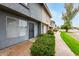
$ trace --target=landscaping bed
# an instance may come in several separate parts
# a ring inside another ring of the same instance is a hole
[[[75,55],[79,55],[79,41],[78,40],[74,38],[69,35],[67,35],[69,34],[65,32],[61,32],[61,37],[64,41],[74,53]]]
[[[53,56],[55,53],[55,37],[53,32],[49,31],[48,32],[47,34],[42,34],[38,36],[36,40],[33,44],[31,48],[31,54],[34,56]]]

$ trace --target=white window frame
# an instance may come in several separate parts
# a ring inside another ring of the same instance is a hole
[[[14,17],[8,16],[6,16],[6,37],[9,38],[16,38],[14,37],[7,37],[7,30],[8,30],[7,26],[8,24],[7,25],[8,21],[7,22],[8,18],[10,18],[15,20],[19,19]],[[19,32],[18,35],[17,37],[19,37]]]
[[[19,28],[26,28],[26,32],[27,30],[27,25],[25,26],[19,26]],[[25,35],[21,35],[21,32],[19,32],[19,36],[25,36],[26,34],[25,32]],[[26,22],[25,20],[19,19],[20,22],[20,20]],[[19,31],[20,31],[20,30],[19,29]]]
[[[18,31],[19,31],[18,33],[18,36],[17,37],[25,36],[25,35],[21,35],[20,33],[21,33],[19,28],[21,27],[19,26],[19,21],[21,20],[21,21],[25,21],[25,20],[19,19],[19,18],[11,17],[11,16],[6,16],[6,36],[7,38],[10,38],[10,37],[7,37],[7,30],[9,29],[7,27],[8,24],[7,23],[8,21],[7,20],[8,20],[8,18],[10,18],[13,19],[17,21],[18,20]],[[27,27],[28,25],[25,27],[27,31]],[[11,38],[15,38],[15,37],[11,37]],[[27,21],[26,21],[27,22]]]

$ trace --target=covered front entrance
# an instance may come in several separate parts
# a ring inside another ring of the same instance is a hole
[[[29,39],[34,37],[34,23],[30,22],[29,23]]]

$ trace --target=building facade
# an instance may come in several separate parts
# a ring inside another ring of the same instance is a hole
[[[57,24],[56,26],[55,21],[51,20],[51,24],[50,22],[51,26],[51,27],[53,30],[57,28]]]
[[[31,38],[35,37],[40,34],[45,33],[46,33],[49,28],[51,27],[50,24],[51,20],[49,19],[51,19],[51,15],[49,10],[46,4],[40,3],[41,4],[37,3],[26,3],[28,4],[22,3],[1,3],[0,6],[0,49],[13,45],[23,41],[31,39]]]

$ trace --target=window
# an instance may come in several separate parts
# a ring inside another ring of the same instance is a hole
[[[25,36],[27,31],[27,22],[26,21],[15,18],[11,17],[7,17],[7,23],[6,21],[7,25],[6,23],[7,36],[9,38],[22,36]]]
[[[17,37],[19,32],[18,31],[18,22],[15,18],[7,17],[7,28],[6,26],[7,33],[7,37],[9,38],[12,37],[10,38],[14,37]]]
[[[27,22],[23,20],[19,20],[19,26],[20,34],[19,32],[20,36],[25,36],[27,31]]]

